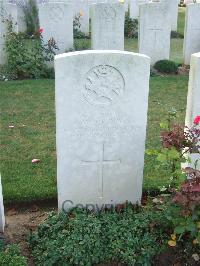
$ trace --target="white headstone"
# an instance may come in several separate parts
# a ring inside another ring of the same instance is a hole
[[[129,7],[130,11],[130,18],[134,19],[138,19],[139,15],[139,9],[140,5],[150,2],[147,0],[130,0],[130,9]]]
[[[189,128],[193,126],[194,125],[193,123],[196,116],[200,116],[200,53],[196,53],[191,56],[191,60],[190,75],[189,82],[188,95],[187,102],[186,119],[185,123]],[[192,166],[194,166],[196,160],[198,159],[198,162],[197,167],[199,171],[200,169],[200,155],[196,153],[196,154],[189,155],[192,160]]]
[[[16,4],[8,3],[7,2],[6,6],[8,17],[9,15],[12,20],[13,24],[13,30],[17,33],[21,32],[25,32],[26,31],[26,27],[24,11],[22,6]]]
[[[88,0],[78,0],[73,4],[74,10],[74,17],[80,16],[80,31],[86,34],[89,34],[89,5]]]
[[[140,6],[140,10],[139,41],[139,52],[148,55],[151,59],[151,63],[152,65],[158,61],[165,59],[169,59],[170,51],[170,38],[171,32],[170,15],[166,8],[164,4],[160,3],[149,3]]]
[[[3,201],[2,187],[1,180],[1,175],[0,178],[0,232],[4,232],[5,222],[4,206]]]
[[[167,9],[171,16],[171,27],[172,31],[177,31],[178,15],[178,8],[180,1],[181,0],[160,0],[160,2],[165,4]]]
[[[44,29],[42,34],[45,42],[47,42],[52,38],[55,40],[57,45],[59,49],[57,52],[58,54],[63,53],[73,48],[73,7],[70,3],[64,2],[45,2],[47,3],[40,4],[38,5],[39,11],[39,17],[40,27]]]
[[[124,5],[118,4],[98,3],[100,4],[95,4],[91,6],[91,25],[92,49],[101,50],[124,50],[124,22],[125,14]]]
[[[59,210],[65,201],[72,201],[74,205],[79,204],[96,204],[100,207],[104,204],[118,204],[127,201],[134,203],[141,201],[143,172],[147,117],[149,82],[150,60],[147,56],[128,52],[108,51],[88,51],[69,53],[57,56],[55,60],[56,86],[56,111],[57,127],[56,131],[57,147],[57,175]]]
[[[195,53],[200,52],[200,2],[199,4],[195,3],[197,4],[191,4],[187,5],[186,10],[185,32],[184,37],[184,63],[187,65],[191,64],[190,63],[190,58],[193,53]]]

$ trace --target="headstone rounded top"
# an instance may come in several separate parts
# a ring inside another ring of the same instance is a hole
[[[131,52],[118,50],[87,50],[83,51],[79,51],[71,52],[60,54],[55,56],[55,60],[63,59],[64,58],[76,56],[81,55],[95,54],[99,55],[112,54],[126,55],[136,57],[147,58],[145,59],[150,60],[150,57],[144,54]]]

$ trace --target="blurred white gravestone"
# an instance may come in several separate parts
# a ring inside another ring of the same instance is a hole
[[[178,15],[178,8],[180,1],[181,0],[160,0],[160,2],[165,4],[167,9],[171,16],[171,27],[172,31],[177,31]]]
[[[42,34],[45,42],[47,43],[49,40],[53,38],[56,42],[57,45],[59,49],[57,52],[58,54],[63,53],[73,48],[73,7],[71,3],[65,2],[47,2],[38,5],[39,13],[39,20],[40,26],[43,30]]]
[[[139,52],[148,55],[151,59],[151,63],[152,65],[158,61],[165,59],[169,59],[170,51],[170,38],[171,32],[170,15],[166,8],[164,4],[160,3],[149,3],[140,6],[140,10],[139,41]]]
[[[194,125],[193,123],[196,116],[200,116],[200,53],[196,53],[191,56],[191,61],[190,74],[188,92],[187,105],[186,116],[186,120],[185,122],[186,126],[190,128]],[[192,166],[194,166],[196,160],[198,160],[197,167],[198,170],[200,170],[200,155],[196,153],[197,154],[193,154],[190,156],[192,160]],[[199,128],[200,130],[200,125]]]
[[[12,2],[7,0],[3,0],[1,5],[2,7],[3,12],[3,16],[4,20],[8,20],[8,19],[12,21],[13,31],[17,33],[26,31],[26,26],[24,10],[24,6],[22,4],[21,6],[19,2]]]
[[[88,0],[77,0],[77,1],[73,3],[74,13],[74,18],[79,18],[80,26],[80,31],[88,35],[89,33],[89,5]]]
[[[125,14],[124,5],[118,4],[98,3],[100,4],[95,4],[91,6],[91,33],[92,49],[99,50],[124,50],[124,24]]]
[[[5,222],[4,206],[3,201],[2,185],[1,182],[1,174],[0,177],[0,232],[4,232]]]
[[[7,14],[12,18],[13,26],[14,31],[18,33],[19,32],[24,32],[26,31],[26,27],[25,16],[24,10],[26,2],[24,0],[20,1],[20,0],[13,1],[9,0],[11,1],[7,1],[6,7],[7,11]]]
[[[196,53],[200,51],[200,3],[194,3],[196,4],[191,4],[187,5],[186,10],[185,30],[184,37],[184,63],[187,65],[191,64],[190,63],[190,58],[193,53]]]
[[[195,3],[195,0],[184,0],[184,4],[186,5],[190,4]],[[196,0],[196,3],[200,3],[200,0]]]
[[[128,201],[134,203],[141,201],[146,131],[149,86],[150,60],[147,56],[128,52],[116,51],[82,51],[55,56],[56,91],[56,103],[57,175],[59,210],[64,205],[64,209],[80,204],[91,204],[101,207],[106,204],[118,204]]]
[[[130,18],[134,19],[138,19],[139,15],[139,9],[140,5],[145,4],[149,2],[148,0],[130,0],[130,8],[129,6],[130,12]]]

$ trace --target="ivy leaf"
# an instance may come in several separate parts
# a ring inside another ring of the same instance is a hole
[[[177,234],[183,234],[186,230],[185,226],[179,226],[175,227],[174,233],[175,232]]]

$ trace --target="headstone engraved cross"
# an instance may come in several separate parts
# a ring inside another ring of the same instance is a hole
[[[152,27],[147,30],[149,30],[154,32],[154,42],[156,46],[157,36],[158,32],[162,31],[164,30],[160,28],[156,28],[156,26],[154,27]]]
[[[105,143],[103,143],[100,153],[100,159],[96,161],[87,161],[83,160],[82,163],[82,165],[90,166],[92,164],[98,164],[99,166],[99,173],[101,192],[99,197],[102,198],[104,197],[104,166],[107,165],[113,165],[113,168],[116,164],[120,164],[121,162],[121,160],[120,159],[116,160],[109,160],[105,158]]]
[[[140,5],[140,15],[139,38],[139,52],[146,55],[150,56],[151,60],[151,64],[154,65],[157,61],[165,59],[169,59],[170,51],[170,43],[171,23],[170,21],[171,17],[164,3],[157,2],[149,2],[151,3]]]

